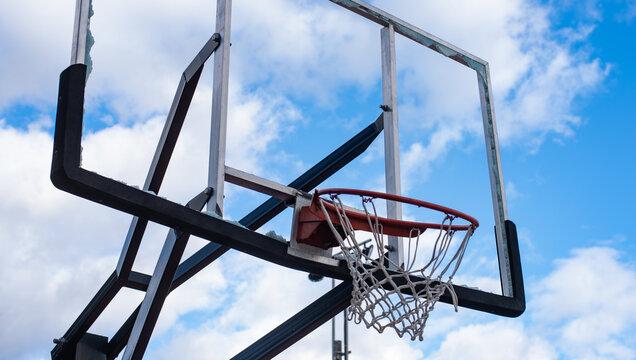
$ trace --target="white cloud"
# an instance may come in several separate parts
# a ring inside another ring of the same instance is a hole
[[[462,3],[377,2],[379,6],[489,61],[491,70],[499,128],[504,144],[518,140],[536,147],[548,136],[570,136],[582,121],[573,109],[576,99],[598,87],[607,73],[606,67],[598,60],[573,47],[571,42],[560,40],[550,28],[550,7],[518,1],[491,0],[477,4],[469,1]],[[358,99],[341,100],[339,96],[346,92],[365,97],[377,90],[380,74],[378,26],[329,2],[312,3],[278,0],[266,3],[234,1],[232,47],[231,88],[246,88],[245,95],[258,88],[271,99],[307,99],[323,108],[335,108]],[[144,121],[149,117],[166,112],[182,70],[211,34],[215,9],[210,2],[193,0],[179,3],[142,1],[96,2],[91,26],[96,39],[92,52],[95,66],[88,84],[87,110],[115,111],[115,122]],[[404,150],[438,141],[436,155],[442,158],[448,149],[466,138],[466,134],[481,137],[477,91],[474,73],[457,64],[408,41],[398,41],[398,62],[400,73],[401,124],[405,130],[416,128],[420,130],[404,138]],[[21,22],[11,20],[5,25],[15,37],[2,40],[15,45],[13,67],[20,66],[5,74],[33,73],[21,58],[35,58],[29,52],[34,42],[25,34],[44,42],[35,32],[19,32]],[[54,26],[68,31],[46,32],[56,39],[47,41],[59,58],[67,56],[70,40],[72,8],[55,20]],[[9,105],[21,96],[31,103],[27,95],[54,100],[54,86],[41,91],[35,79],[51,77],[50,85],[64,62],[57,61],[57,68],[45,68],[47,76],[34,74],[33,84],[6,97]],[[207,72],[200,85],[201,91],[209,91],[210,80]],[[583,32],[578,41],[585,41],[589,29],[574,29],[571,33]],[[6,5],[5,15],[19,12],[16,7]],[[433,129],[433,138],[441,136],[441,140],[422,141],[432,132],[426,129]],[[32,9],[46,9],[44,4],[34,2]],[[427,156],[419,161],[427,164],[433,156]],[[448,131],[455,132],[455,137],[443,136]],[[467,11],[451,11],[458,7]]]
[[[1,358],[19,358],[51,346],[53,337],[59,337],[112,271],[123,233],[123,226],[126,217],[54,189],[49,179],[52,145],[51,136],[42,130],[33,128],[28,131],[21,131],[2,125],[0,129],[0,153],[12,155],[0,157],[0,164],[3,174],[0,184],[0,195],[3,200],[0,204],[1,251],[0,292],[3,304],[0,315],[5,325],[1,331]]]
[[[536,309],[533,318],[545,322],[546,330],[556,337],[555,341],[563,353],[572,358],[591,358],[626,359],[636,357],[634,339],[626,334],[633,334],[636,329],[636,316],[632,310],[636,304],[636,274],[632,264],[627,264],[621,261],[619,252],[611,248],[599,247],[573,250],[571,258],[556,261],[556,270],[540,282],[538,287],[534,289]]]
[[[438,350],[426,359],[436,360],[440,359],[460,359],[469,357],[473,359],[525,359],[532,360],[557,359],[553,344],[539,336],[528,336],[527,331],[519,321],[511,320],[502,320],[485,324],[464,326],[448,334]]]
[[[330,288],[328,279],[320,283],[310,283],[306,274],[289,270],[238,254],[234,253],[222,259],[229,283],[227,289],[230,295],[222,300],[222,310],[209,313],[206,321],[192,327],[181,328],[169,343],[164,342],[147,355],[152,358],[163,359],[179,357],[193,359],[206,359],[212,352],[220,358],[228,358],[236,354],[287,319]],[[379,334],[360,325],[350,324],[350,342],[356,346],[351,349],[355,358],[365,358],[388,359],[397,357],[407,359],[421,358],[421,351],[417,350],[411,342],[399,338],[393,333]],[[279,355],[279,359],[322,359],[330,353],[330,324],[328,323],[313,333]],[[342,318],[337,323],[338,333],[341,334]]]
[[[509,319],[477,324],[469,317],[453,331],[449,332],[439,347],[427,359],[448,359],[465,358],[469,353],[472,358],[533,359],[554,359],[558,358],[577,359],[636,359],[633,334],[636,329],[636,318],[631,310],[636,300],[636,270],[632,263],[623,262],[618,251],[611,248],[594,247],[572,250],[572,256],[555,261],[555,269],[535,284],[530,283],[527,287],[531,289],[528,296],[527,313],[516,319]]]
[[[626,0],[626,6],[627,8],[624,14],[620,15],[619,14],[619,19],[621,19],[628,23],[632,23],[631,22],[635,17],[636,19],[636,1],[632,0]]]
[[[27,0],[16,2],[11,1],[0,4],[0,72],[0,79],[4,85],[0,89],[0,112],[16,104],[30,105],[39,108],[49,107],[55,104],[59,72],[69,64],[73,22],[73,11],[74,1],[65,1],[53,4],[39,0]]]
[[[338,96],[347,88],[353,86],[368,90],[377,83],[380,69],[379,49],[379,32],[377,26],[327,1],[316,2],[277,0],[265,2],[235,1],[233,12],[233,60],[232,69],[241,82],[265,87],[270,91],[276,91],[319,102],[321,106],[331,108],[354,99],[341,100]]]
[[[583,120],[576,112],[576,100],[598,89],[608,72],[608,67],[577,46],[588,38],[591,27],[568,29],[570,36],[565,38],[553,30],[550,21],[553,9],[548,6],[522,1],[506,1],[492,0],[478,3],[469,1],[425,3],[412,1],[390,2],[379,2],[379,6],[432,33],[488,61],[494,90],[495,110],[502,145],[521,144],[535,150],[546,138],[571,136]],[[444,157],[450,148],[466,144],[470,138],[482,138],[483,132],[480,117],[478,91],[475,74],[464,67],[407,41],[397,42],[398,75],[400,106],[400,125],[403,129],[403,158],[407,162],[414,158],[419,170],[428,168],[433,160]],[[403,166],[402,171],[408,171],[407,166]],[[448,132],[453,132],[454,136],[448,136]]]
[[[32,122],[27,130],[18,130],[0,122],[0,153],[13,155],[0,157],[0,167],[3,171],[0,193],[3,200],[0,206],[0,226],[3,230],[0,240],[4,250],[0,256],[3,268],[0,289],[3,299],[3,310],[0,314],[11,330],[3,332],[1,357],[18,358],[27,354],[22,349],[48,349],[53,337],[60,337],[103,282],[114,269],[130,220],[129,216],[70,195],[55,189],[49,179],[52,149],[52,136],[45,128],[52,120],[44,118]],[[85,168],[137,186],[142,185],[163,124],[163,117],[155,117],[145,122],[138,122],[129,127],[119,124],[86,134],[83,143],[83,164]],[[282,100],[252,96],[232,100],[236,104],[231,112],[234,123],[240,130],[229,135],[228,151],[235,166],[249,170],[257,170],[266,163],[256,161],[269,146],[298,116],[297,111]],[[162,194],[183,203],[204,188],[208,150],[199,144],[209,142],[209,133],[199,129],[206,120],[195,116],[202,106],[193,104],[194,123],[185,126],[170,167]],[[157,327],[157,334],[171,328],[180,316],[196,309],[209,309],[225,285],[223,276],[218,270],[199,277],[183,287],[182,294],[171,297]],[[151,273],[166,230],[160,226],[149,226],[134,269]],[[122,320],[121,315],[132,310],[139,299],[133,297],[116,303],[94,327],[102,333],[113,332]]]
[[[633,306],[636,272],[630,264],[620,262],[618,251],[607,248],[587,248],[573,251],[571,257],[556,261],[556,268],[548,276],[529,286],[532,290],[529,297],[527,313],[516,319],[504,319],[492,321],[493,315],[483,315],[463,309],[457,314],[442,305],[433,315],[425,333],[426,340],[422,343],[400,339],[391,331],[381,334],[358,325],[350,324],[350,345],[355,357],[381,359],[455,359],[469,356],[479,359],[539,359],[580,358],[627,359],[634,358],[632,333],[636,325],[630,310]],[[271,329],[301,307],[325,289],[323,284],[309,284],[304,275],[287,271],[277,267],[237,256],[232,263],[240,276],[229,285],[233,298],[224,311],[213,314],[205,324],[181,331],[170,343],[156,349],[152,356],[174,357],[178,354],[197,358],[209,353],[207,349],[224,349],[224,355],[233,355]],[[328,324],[281,354],[280,359],[301,357],[308,360],[328,355]],[[617,285],[600,297],[589,289],[590,282],[600,283],[604,276],[611,277]],[[604,269],[604,275],[590,275],[599,268]],[[232,343],[230,348],[218,346],[223,343]]]

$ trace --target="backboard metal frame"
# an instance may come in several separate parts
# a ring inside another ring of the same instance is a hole
[[[297,257],[288,254],[289,245],[253,231],[285,208],[285,202],[275,198],[269,200],[242,219],[240,224],[248,224],[249,228],[213,217],[143,190],[83,169],[80,163],[86,66],[82,64],[70,65],[61,75],[57,116],[56,120],[51,180],[57,188],[95,202],[133,215],[133,227],[136,219],[155,222],[180,232],[194,235],[210,241],[201,251],[178,265],[169,290],[174,289],[231,248],[289,268],[318,274],[350,282],[350,275],[344,263],[334,266]],[[510,266],[514,297],[504,296],[462,286],[454,286],[459,306],[504,316],[515,317],[525,312],[525,299],[515,224],[507,220],[504,225],[508,243],[506,257],[510,259]],[[123,286],[148,292],[152,276],[129,271],[126,277],[120,277],[115,271],[52,351],[52,359],[66,359],[75,352],[75,347],[87,333],[89,327]],[[290,185],[305,191],[310,190],[365,150],[378,133],[375,122],[361,132]],[[106,346],[109,358],[114,358],[123,349],[131,334],[133,325],[141,312],[137,309]],[[143,229],[133,232],[135,241],[134,246],[125,245],[133,260],[143,233]],[[324,311],[329,313],[343,304],[341,299],[324,307]],[[443,294],[440,301],[447,303],[454,302],[449,294]],[[130,352],[135,355],[131,359],[141,359],[142,352]],[[165,146],[174,147],[174,142],[164,145],[160,144],[159,151]],[[163,177],[166,167],[161,167],[159,177]],[[295,330],[285,327],[285,334]],[[318,317],[316,321],[322,321],[325,317]]]
[[[508,242],[504,228],[508,218],[497,131],[494,109],[494,104],[488,63],[484,60],[400,19],[377,8],[361,0],[329,0],[332,2],[384,27],[383,32],[383,64],[390,50],[384,50],[390,40],[390,33],[395,32],[476,71],[485,139],[495,226],[495,234],[502,290],[504,296],[514,296],[513,276],[511,272],[507,246]],[[386,77],[390,81],[391,77],[385,76],[383,65],[383,89],[395,85],[384,81]],[[397,119],[397,103],[391,103],[391,108],[395,113]],[[387,165],[387,192],[392,193],[388,187],[388,176],[392,176]],[[385,153],[385,158],[393,155]],[[384,91],[386,101],[387,91]],[[395,96],[395,89],[391,92]]]
[[[287,186],[269,181],[226,166],[224,161],[227,106],[231,13],[231,0],[217,0],[217,34],[213,35],[184,73],[164,128],[143,189],[133,187],[82,168],[80,162],[85,90],[87,70],[85,63],[90,0],[77,0],[77,4],[71,65],[61,73],[55,133],[51,180],[59,189],[133,215],[133,219],[116,269],[51,352],[53,359],[77,358],[76,349],[90,343],[89,328],[123,286],[147,292],[144,301],[107,343],[92,348],[99,358],[113,359],[129,344],[124,359],[138,359],[142,357],[166,295],[232,248],[286,267],[344,280],[338,296],[321,298],[238,355],[253,358],[269,358],[283,350],[346,307],[350,298],[350,275],[344,262],[322,262],[290,255],[290,245],[254,232],[286,207],[294,205],[295,198],[312,189],[366,150],[380,132],[385,131],[385,142],[389,155],[385,161],[387,176],[387,192],[399,193],[399,141],[397,137],[397,95],[395,89],[395,67],[394,34],[398,33],[476,71],[478,81],[495,219],[495,230],[503,296],[463,286],[454,286],[459,306],[509,317],[519,316],[525,309],[525,298],[516,228],[507,215],[488,63],[362,1],[356,0],[329,0],[382,26],[381,35],[383,66],[383,112],[378,119]],[[204,63],[215,52],[213,118],[209,185],[186,206],[157,196]],[[223,184],[227,181],[274,196],[234,224],[198,211],[209,198],[214,207],[209,210],[222,214]],[[170,230],[153,276],[131,271],[148,220],[167,226]],[[180,262],[183,244],[189,233],[211,241],[189,258]],[[445,293],[439,301],[453,303],[450,295]]]
[[[401,195],[396,74],[395,32],[475,71],[477,76],[488,165],[495,226],[495,235],[502,292],[504,296],[514,296],[504,225],[508,217],[494,109],[494,104],[488,63],[482,59],[361,0],[329,0],[381,26],[381,42],[383,111],[385,150],[385,176],[387,193]],[[209,186],[217,190],[212,198],[216,212],[222,215],[223,201],[223,170],[225,158],[225,144],[227,116],[227,98],[230,45],[231,12],[232,0],[217,0],[217,32],[222,32],[220,50],[215,55],[213,107],[209,176]],[[401,239],[389,236],[389,256],[397,265],[403,262],[403,247]],[[387,201],[387,214],[390,218],[402,219],[401,204]]]

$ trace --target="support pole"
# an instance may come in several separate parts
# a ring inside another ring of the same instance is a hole
[[[383,93],[383,109],[385,161],[386,193],[401,195],[400,161],[399,156],[399,142],[397,100],[396,75],[395,34],[393,25],[391,24],[381,30],[382,85]],[[402,240],[398,237],[388,236],[389,252],[389,259],[396,264],[401,265],[404,263],[403,256],[403,249]],[[387,201],[387,217],[394,219],[402,219],[402,211],[401,204],[393,201]],[[378,249],[380,252],[384,249]]]
[[[230,41],[231,21],[231,12],[232,0],[217,0],[216,31],[221,37],[221,43],[214,55],[213,88],[211,127],[208,186],[215,190],[208,204],[208,211],[214,211],[221,215],[223,211],[224,183],[224,175],[226,144],[229,72]]]
[[[89,24],[89,14],[90,0],[76,0],[76,4],[74,24],[73,37],[72,44],[71,65],[76,64],[86,64],[86,46]]]
[[[343,351],[343,358],[344,360],[348,360],[349,359],[348,332],[347,310],[346,307],[343,311],[343,340],[344,344]]]
[[[331,320],[331,330],[332,334],[331,339],[332,359],[333,360],[338,360],[338,354],[340,349],[336,346],[336,332],[335,327],[336,329],[335,320],[335,315]],[[332,279],[332,290],[335,286],[335,279]]]
[[[513,297],[513,283],[511,271],[510,258],[506,255],[509,253],[507,246],[506,232],[504,228],[507,217],[508,219],[503,177],[501,165],[496,123],[493,105],[493,96],[489,73],[489,66],[486,64],[483,69],[483,74],[477,72],[477,76],[478,82],[486,147],[493,205],[495,216],[495,229],[500,271],[500,277],[503,296]]]

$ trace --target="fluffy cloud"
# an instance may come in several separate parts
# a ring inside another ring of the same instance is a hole
[[[206,359],[211,352],[220,358],[230,358],[264,335],[328,290],[331,281],[310,284],[306,274],[289,270],[239,254],[232,253],[220,261],[228,281],[227,296],[221,299],[221,309],[199,314],[207,320],[192,327],[182,326],[169,342],[156,342],[162,345],[155,348],[147,355],[152,358],[165,359],[180,357],[192,359]],[[396,337],[392,334],[381,335],[360,325],[350,324],[350,342],[357,345],[352,350],[357,358],[396,358],[413,359],[422,357],[422,353],[408,341]],[[330,330],[327,324],[279,355],[280,359],[320,359],[330,352]],[[338,333],[341,333],[342,318],[337,321]]]
[[[554,31],[550,21],[555,12],[553,8],[523,1],[504,1],[493,0],[476,3],[468,1],[423,3],[414,1],[378,2],[379,6],[432,33],[488,61],[494,90],[495,110],[501,145],[521,145],[535,152],[546,139],[572,136],[583,119],[574,111],[578,100],[599,88],[607,75],[609,67],[590,55],[580,44],[586,40],[593,28],[584,27]],[[483,135],[476,78],[474,72],[408,41],[397,41],[398,93],[400,101],[400,126],[406,130],[401,134],[402,154],[402,174],[407,192],[411,183],[425,179],[432,169],[436,169],[435,161],[441,161],[451,149],[460,148],[465,151],[482,152]],[[454,10],[462,7],[461,13]]]
[[[636,357],[634,337],[630,335],[636,331],[636,316],[632,310],[636,304],[636,273],[632,265],[623,263],[619,252],[610,248],[588,248],[574,250],[572,258],[556,261],[556,270],[543,280],[535,290],[535,298],[536,310],[533,317],[545,322],[547,333],[552,329],[557,329],[552,333],[560,350],[569,357],[584,359],[627,359]]]
[[[521,318],[461,326],[448,334],[437,350],[430,355],[429,359],[446,359],[463,358],[462,354],[470,354],[476,358],[555,359],[559,358],[594,359],[635,359],[633,334],[636,329],[636,318],[632,312],[636,298],[636,270],[632,263],[625,263],[616,249],[602,247],[574,249],[570,257],[556,260],[554,270],[535,284],[530,284],[527,311]]]
[[[95,285],[103,281],[112,271],[123,232],[122,221],[126,221],[124,216],[93,206],[87,202],[54,189],[49,179],[52,143],[51,137],[44,129],[34,128],[24,131],[0,125],[0,153],[13,155],[0,157],[0,167],[3,173],[0,195],[3,200],[0,204],[1,252],[0,293],[4,302],[0,315],[6,325],[1,332],[2,358],[19,358],[38,351],[38,346],[48,346],[54,336],[61,336],[70,321],[89,300],[97,289]]]
[[[54,188],[49,179],[52,145],[50,130],[51,118],[33,119],[28,129],[19,130],[0,121],[0,153],[13,155],[0,157],[3,179],[0,194],[2,198],[0,224],[3,230],[0,240],[4,250],[0,256],[3,265],[1,290],[4,308],[0,314],[11,330],[3,331],[3,351],[0,357],[17,358],[30,355],[22,349],[33,349],[34,353],[46,352],[53,337],[60,337],[101,284],[113,270],[130,221],[129,216],[66,194]],[[130,126],[116,124],[98,131],[87,132],[83,144],[83,167],[137,186],[142,184],[163,124],[163,118],[155,117],[145,122],[138,122]],[[257,97],[233,97],[232,118],[240,130],[231,133],[228,139],[231,165],[257,172],[266,162],[255,162],[269,146],[298,116],[294,109],[282,100],[271,99],[265,101]],[[199,118],[185,126],[170,167],[162,194],[183,203],[201,190],[206,182],[207,149],[199,145],[208,141],[209,133],[196,127],[206,120]],[[219,291],[225,288],[224,276],[217,267],[217,271],[206,271],[170,298],[157,326],[157,334],[170,329],[180,316],[196,309],[207,309],[214,306],[214,299],[220,299]],[[140,300],[140,296],[131,291],[125,291],[108,309],[92,329],[98,333],[111,334]],[[150,274],[167,230],[163,227],[150,224],[134,268]],[[201,107],[198,102],[192,106],[194,116]]]
[[[41,109],[55,104],[59,71],[69,64],[74,9],[74,2],[66,1],[57,3],[53,6],[44,1],[38,0],[29,0],[21,2],[6,2],[0,5],[0,49],[2,53],[0,59],[0,78],[5,85],[0,88],[0,112],[16,104],[34,106]]]
[[[524,359],[533,360],[556,359],[556,354],[550,342],[538,336],[528,336],[522,324],[518,322],[503,320],[485,324],[465,326],[448,334],[438,350],[426,358],[433,360],[465,358],[469,354],[471,359]]]

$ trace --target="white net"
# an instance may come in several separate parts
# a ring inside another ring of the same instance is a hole
[[[330,194],[336,212],[330,216],[323,201],[318,202],[327,222],[339,244],[351,274],[353,282],[352,300],[348,313],[349,320],[359,323],[364,322],[367,328],[374,327],[380,334],[387,328],[393,328],[401,338],[407,333],[411,340],[423,340],[423,332],[428,318],[436,303],[445,292],[449,293],[457,312],[457,297],[453,288],[452,281],[464,255],[468,241],[474,230],[473,226],[467,227],[460,244],[452,244],[453,237],[458,230],[453,224],[456,217],[446,213],[439,227],[425,230],[415,227],[409,230],[409,236],[403,238],[405,251],[403,264],[396,264],[389,258],[386,245],[383,224],[379,219],[372,197],[360,195],[365,215],[378,253],[373,257],[361,248],[360,243],[356,238],[356,232],[345,210],[345,206],[337,194]],[[421,259],[417,259],[420,246],[424,231],[437,231],[430,255],[420,254]],[[343,232],[337,231],[336,226],[343,228]]]

